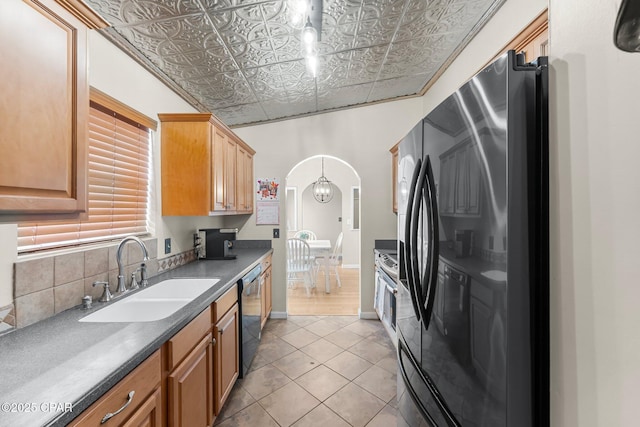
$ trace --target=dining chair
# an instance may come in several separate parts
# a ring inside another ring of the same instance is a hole
[[[343,232],[340,232],[336,240],[335,244],[329,257],[329,264],[331,272],[335,274],[338,287],[341,287],[341,283],[338,270],[338,266],[342,264],[342,248]],[[324,268],[325,261],[324,257],[319,256],[315,258],[315,273],[316,278],[321,268]]]
[[[297,238],[291,238],[287,240],[287,282],[289,288],[294,289],[296,282],[303,281],[306,289],[307,296],[310,296],[311,288],[315,287],[313,271],[313,259],[309,246],[305,240]]]
[[[313,231],[309,230],[299,230],[294,234],[293,238],[298,238],[304,240],[317,240],[317,236],[316,235]]]

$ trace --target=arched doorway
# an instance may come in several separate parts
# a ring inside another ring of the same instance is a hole
[[[330,293],[325,293],[324,268],[317,270],[314,277],[318,280],[310,297],[307,296],[303,286],[299,285],[294,289],[287,289],[287,312],[292,315],[357,315],[360,307],[360,199],[360,178],[354,168],[346,162],[336,157],[319,155],[305,159],[292,168],[286,178],[285,198],[286,208],[286,237],[291,239],[298,230],[312,230],[319,239],[331,241],[334,246],[338,236],[342,232],[342,241],[341,262],[338,268],[342,287],[337,287],[337,281],[334,275],[330,275]],[[324,163],[324,176],[334,185],[334,198],[328,203],[318,203],[312,195],[312,184],[322,175],[322,163]]]

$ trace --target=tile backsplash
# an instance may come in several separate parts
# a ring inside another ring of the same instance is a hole
[[[23,261],[14,264],[14,304],[6,307],[0,307],[0,334],[14,328],[24,327],[80,304],[83,296],[90,295],[97,301],[102,294],[102,288],[91,286],[95,281],[108,281],[112,292],[117,288],[118,269],[116,259],[117,243],[111,246]],[[143,239],[151,258],[146,263],[149,277],[195,260],[194,250],[190,250],[180,254],[175,254],[161,260],[157,260],[157,238]],[[127,285],[132,274],[140,265],[144,255],[136,244],[128,244],[123,247],[122,257]]]

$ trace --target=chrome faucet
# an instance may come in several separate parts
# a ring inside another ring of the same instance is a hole
[[[124,267],[121,259],[122,255],[122,250],[125,244],[129,241],[133,241],[139,244],[142,250],[144,256],[143,261],[147,261],[149,257],[147,249],[143,242],[137,236],[127,236],[119,244],[117,248],[116,259],[118,267],[118,283],[116,291],[116,295],[121,295],[125,293],[129,290],[126,286],[124,272]],[[141,272],[141,286],[147,286],[146,267],[144,262],[140,266]]]

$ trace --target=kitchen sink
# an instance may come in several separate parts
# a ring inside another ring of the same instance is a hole
[[[220,279],[194,279],[168,279],[122,299],[105,307],[78,320],[81,322],[147,322],[159,320],[168,317],[218,283]]]

